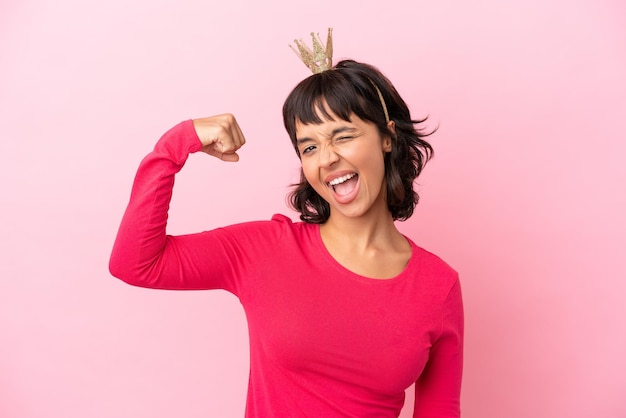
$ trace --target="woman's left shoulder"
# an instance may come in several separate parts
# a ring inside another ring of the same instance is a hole
[[[419,246],[409,239],[413,251],[411,263],[420,273],[423,277],[431,279],[432,283],[440,286],[449,287],[453,286],[460,279],[457,271],[439,256]]]

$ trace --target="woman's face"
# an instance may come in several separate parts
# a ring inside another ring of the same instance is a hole
[[[330,204],[331,216],[358,217],[369,213],[373,210],[388,211],[385,195],[384,176],[384,154],[391,151],[391,138],[381,136],[375,125],[352,114],[348,122],[329,112],[333,119],[322,118],[323,122],[319,124],[308,124],[296,123],[297,146],[300,154],[303,173],[308,182],[321,197]]]

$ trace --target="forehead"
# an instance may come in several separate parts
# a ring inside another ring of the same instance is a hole
[[[345,120],[335,115],[329,115],[332,117],[323,117],[320,115],[321,122],[317,123],[313,122],[309,123],[304,123],[299,120],[296,120],[295,127],[297,138],[310,137],[316,136],[329,137],[333,136],[337,131],[344,131],[348,129],[357,130],[365,127],[365,122],[361,120],[357,115],[350,115],[350,120]]]

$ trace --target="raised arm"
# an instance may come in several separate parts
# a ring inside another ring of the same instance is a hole
[[[443,306],[441,332],[439,337],[432,346],[428,362],[423,372],[415,386],[415,401],[414,418],[460,418],[460,396],[463,361],[463,338],[464,326],[462,298],[458,279],[451,289]]]
[[[175,174],[181,170],[190,153],[201,151],[225,161],[238,161],[237,150],[245,143],[245,139],[234,117],[230,113],[181,123],[169,130],[157,143],[153,151],[142,160],[136,175],[129,203],[122,220],[110,259],[109,268],[112,274],[130,284],[145,287],[177,289],[198,289],[215,287],[213,283],[207,281],[206,267],[208,263],[205,250],[207,243],[220,237],[201,234],[174,237],[166,235],[166,227]],[[228,267],[221,265],[217,256],[213,263],[215,272]]]

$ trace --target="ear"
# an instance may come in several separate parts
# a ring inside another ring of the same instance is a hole
[[[387,153],[392,151],[392,140],[390,136],[385,135],[383,138],[382,145],[383,151]],[[396,135],[395,126],[395,122],[390,120],[387,124],[387,128],[393,133],[393,137],[397,136]]]

